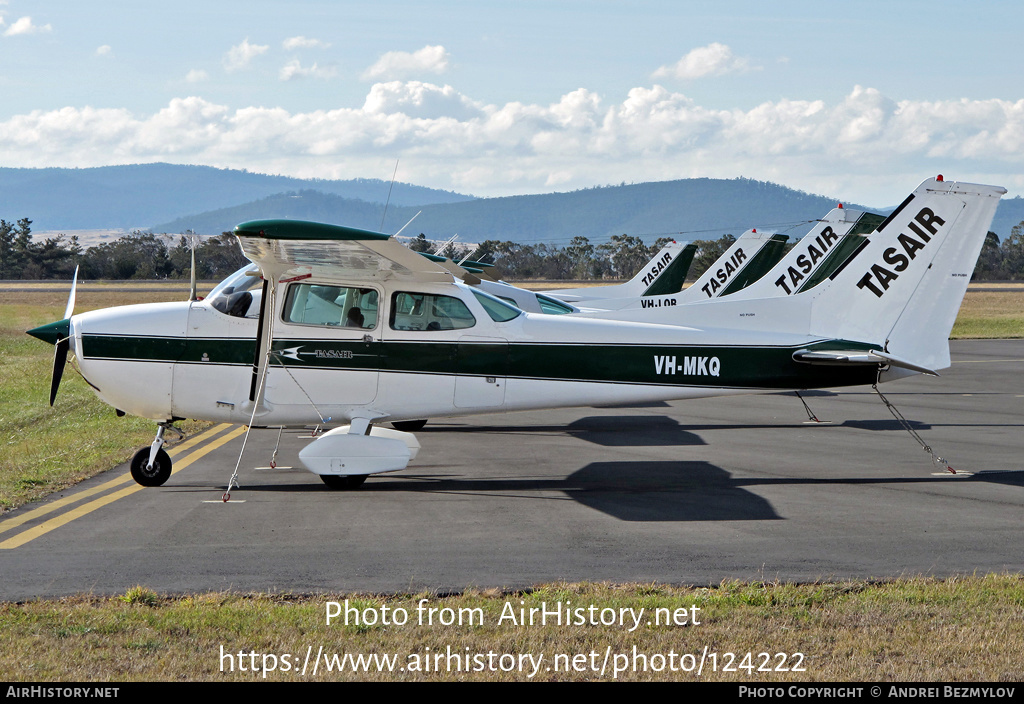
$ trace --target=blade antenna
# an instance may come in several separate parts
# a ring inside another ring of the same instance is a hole
[[[396,232],[393,236],[397,236],[396,237],[414,221],[418,215],[422,213],[422,210],[416,213],[403,227]]]
[[[190,291],[189,301],[198,301],[197,289],[196,268],[196,256],[197,238],[194,232],[190,231],[189,240],[191,255]]]
[[[399,165],[399,161],[400,160],[396,159],[396,163],[386,202],[379,231],[383,231],[384,221],[388,207],[395,180],[397,174],[397,170]]]

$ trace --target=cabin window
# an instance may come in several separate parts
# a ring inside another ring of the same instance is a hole
[[[393,330],[414,331],[438,331],[471,328],[476,324],[475,318],[463,301],[455,297],[431,294],[403,292],[395,292],[392,297],[392,303],[390,315],[390,325]]]
[[[505,322],[513,319],[519,316],[523,312],[513,305],[506,304],[504,300],[476,290],[472,291],[491,319],[497,322]]]
[[[574,308],[560,301],[538,294],[537,298],[541,311],[546,314],[557,315],[570,313],[574,312]]]
[[[299,324],[331,326],[369,330],[376,326],[378,313],[378,292],[372,289],[301,283],[289,287],[284,307],[283,318],[286,322]]]

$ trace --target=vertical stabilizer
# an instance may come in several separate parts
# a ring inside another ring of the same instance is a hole
[[[879,350],[929,369],[949,367],[948,338],[999,200],[1006,190],[1000,187],[951,182],[931,178],[921,184],[907,200],[879,226],[867,244],[833,275],[831,282],[804,294],[814,296],[810,329],[812,335],[876,344]]]
[[[756,263],[762,275],[768,269],[762,268],[765,258],[759,256],[765,248],[770,246],[769,253],[781,255],[781,251],[777,247],[780,237],[773,232],[758,233],[754,230],[748,230],[739,237],[695,282],[682,292],[678,298],[678,302],[704,301],[720,297],[725,291],[729,290],[734,281],[744,276],[744,271],[752,264]]]

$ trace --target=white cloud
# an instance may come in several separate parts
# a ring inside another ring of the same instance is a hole
[[[400,79],[418,76],[426,73],[441,74],[447,70],[450,56],[443,46],[439,45],[433,46],[428,45],[413,53],[396,51],[388,52],[383,55],[370,67],[363,73],[363,78],[367,80],[388,79]]]
[[[112,54],[112,47],[109,45],[102,45],[97,48],[95,52],[96,56],[108,56]]]
[[[378,174],[382,157],[401,157],[406,180],[481,194],[504,194],[625,181],[650,181],[700,176],[768,179],[813,192],[826,192],[878,207],[897,202],[926,175],[934,174],[1011,186],[1019,183],[1019,164],[1024,162],[1024,100],[892,100],[873,88],[856,86],[842,100],[778,100],[743,109],[712,109],[659,85],[633,88],[621,101],[609,101],[586,89],[571,91],[552,104],[509,103],[491,106],[474,100],[448,85],[394,81],[372,85],[362,106],[306,112],[257,107],[233,109],[194,97],[175,99],[156,114],[134,114],[124,109],[67,108],[16,115],[0,123],[0,150],[7,166],[91,166],[166,160],[326,178]]]
[[[387,115],[401,115],[429,120],[438,120],[446,118],[464,121],[483,116],[482,106],[476,104],[447,85],[440,87],[432,84],[415,81],[406,82],[395,81],[373,85],[364,103],[363,110],[366,114]]]
[[[292,80],[297,78],[312,77],[326,79],[334,77],[337,73],[334,67],[321,67],[315,62],[309,67],[303,67],[298,59],[293,59],[286,64],[279,72],[279,76],[282,81]]]
[[[209,79],[209,74],[204,69],[192,69],[187,74],[185,78],[186,82],[191,83],[197,83],[205,81]]]
[[[44,33],[52,31],[52,25],[46,24],[41,26],[33,24],[32,20],[30,16],[25,16],[20,18],[16,21],[4,32],[4,36],[26,35],[40,33]]]
[[[654,78],[674,77],[680,79],[694,79],[710,76],[744,72],[752,69],[747,59],[735,56],[729,47],[720,43],[713,43],[706,46],[693,49],[676,63],[658,68],[653,74]]]
[[[283,44],[283,48],[288,51],[305,48],[328,48],[332,44],[313,38],[308,38],[304,36],[296,36],[284,40]]]
[[[270,45],[262,45],[250,44],[247,38],[238,45],[234,46],[225,54],[224,61],[224,66],[229,72],[239,70],[248,67],[252,59],[268,51]]]

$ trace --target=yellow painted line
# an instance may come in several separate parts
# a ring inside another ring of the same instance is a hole
[[[78,492],[21,514],[15,518],[0,522],[0,533],[17,527],[27,522],[98,493],[104,492],[130,480],[131,480],[130,472],[87,490]],[[167,451],[169,456],[175,456],[195,445],[211,438],[231,426],[231,424],[224,423],[218,425],[171,448]]]
[[[132,494],[147,487],[135,484],[74,508],[67,512],[46,521],[0,543],[0,549],[12,549],[22,545],[53,530],[119,499]],[[241,426],[210,442],[185,457],[173,467],[172,475],[245,432],[245,426]],[[129,480],[130,474],[103,485],[108,488]]]

